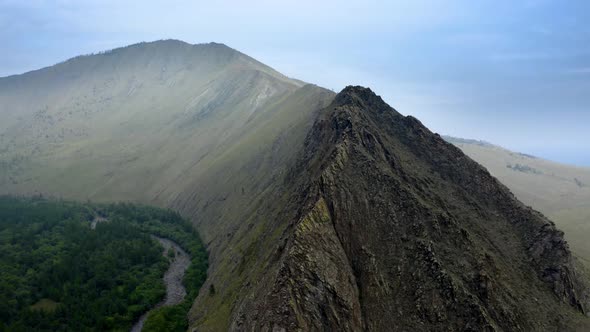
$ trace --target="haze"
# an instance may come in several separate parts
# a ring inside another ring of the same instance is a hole
[[[185,1],[63,1],[0,1],[0,39],[3,45],[0,54],[0,76],[17,74],[47,66],[80,54],[97,52],[142,41],[173,38],[195,43],[214,41],[226,44],[254,57],[288,75],[338,91],[352,83],[370,86],[401,113],[414,115],[435,131],[455,136],[486,140],[512,149],[566,163],[590,166],[590,92],[590,3],[585,1],[414,1],[412,5],[405,2],[354,1],[295,1],[281,4],[271,1],[221,1],[217,3]]]

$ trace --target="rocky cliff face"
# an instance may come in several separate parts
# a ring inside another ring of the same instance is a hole
[[[269,235],[262,235],[253,247],[266,249],[254,251],[262,270],[251,269],[250,275],[238,289],[244,295],[235,298],[230,329],[235,330],[289,331],[296,330],[349,330],[394,331],[413,330],[524,331],[587,328],[588,294],[561,232],[547,218],[518,202],[512,194],[483,168],[411,117],[403,117],[367,88],[349,87],[336,96],[332,104],[320,112],[306,139],[304,146],[281,188],[272,194],[276,203],[283,202],[281,209],[260,207],[257,211],[273,221],[267,232],[280,233],[272,245]]]

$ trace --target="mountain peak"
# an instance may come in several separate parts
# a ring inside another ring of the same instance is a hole
[[[355,86],[349,85],[342,90],[335,98],[335,103],[342,105],[353,103],[364,103],[373,100],[379,99],[383,102],[381,98],[373,92],[370,88],[359,86]]]
[[[365,95],[371,94],[376,95],[369,87],[365,87],[358,85],[348,85],[339,93],[344,94]]]
[[[190,58],[196,56],[221,57],[225,58],[239,56],[243,54],[225,44],[213,42],[206,43],[192,44],[181,40],[173,39],[164,39],[146,42],[146,41],[137,43],[122,47],[115,48],[104,52],[100,52],[99,55],[124,54],[128,54],[139,57],[148,55],[157,56],[172,55]]]
[[[228,46],[222,43],[213,42],[192,44],[178,39],[162,39],[158,40],[138,42],[127,46],[119,47],[112,50],[116,50],[128,48],[153,47],[163,47],[172,49],[181,47],[196,48],[217,48],[222,49],[222,48],[231,50],[236,51]]]
[[[344,88],[341,92],[337,94],[334,100],[334,105],[338,107],[347,106],[354,106],[366,111],[379,111],[377,112],[392,111],[397,112],[391,107],[378,95],[373,92],[370,88],[361,86],[353,86],[351,85]]]
[[[337,95],[331,105],[324,109],[309,132],[297,163],[289,174],[286,192],[298,194],[284,201],[295,202],[284,211],[299,211],[291,220],[273,259],[276,263],[274,272],[269,274],[243,303],[235,313],[235,323],[258,330],[282,329],[287,330],[437,330],[443,327],[449,330],[546,330],[552,328],[560,315],[566,321],[585,313],[589,305],[584,281],[580,277],[562,235],[549,220],[514,199],[513,195],[485,170],[411,117],[403,117],[368,88],[349,86]],[[271,220],[289,220],[288,215],[278,214]]]

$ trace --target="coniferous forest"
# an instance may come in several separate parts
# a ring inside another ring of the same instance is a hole
[[[163,299],[166,293],[162,277],[170,263],[161,246],[151,235],[165,237],[176,242],[191,255],[191,262],[183,280],[187,293],[183,303],[172,307],[164,307],[149,314],[144,330],[187,330],[186,314],[206,277],[207,267],[207,255],[197,234],[189,223],[173,212],[151,207],[120,203],[116,204],[96,204],[46,200],[42,198],[26,198],[0,197],[0,331],[29,331],[33,330],[64,331],[128,330],[138,317]]]

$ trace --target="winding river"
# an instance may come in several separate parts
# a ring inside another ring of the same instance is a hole
[[[153,307],[153,308],[142,315],[132,328],[130,332],[140,332],[150,312],[160,307],[174,305],[181,303],[186,295],[186,290],[182,283],[184,275],[190,263],[190,256],[176,243],[168,239],[152,235],[164,248],[163,255],[168,258],[168,251],[171,247],[175,252],[175,256],[172,260],[168,269],[164,275],[163,279],[166,287],[166,295],[164,299]]]

